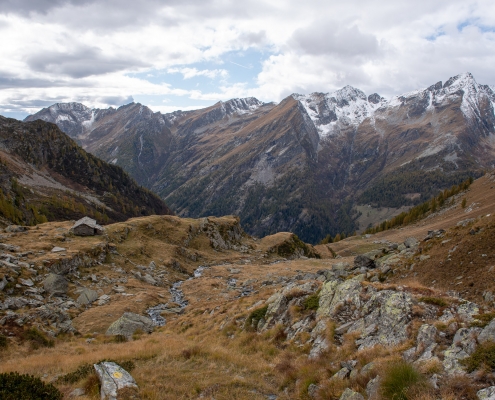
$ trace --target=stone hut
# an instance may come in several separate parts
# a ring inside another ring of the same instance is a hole
[[[104,228],[96,223],[96,220],[92,219],[88,217],[84,217],[76,222],[71,229],[74,235],[81,236],[90,236],[99,235],[103,234]]]

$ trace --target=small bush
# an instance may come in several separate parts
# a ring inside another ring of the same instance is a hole
[[[319,295],[320,294],[316,293],[309,296],[303,301],[303,305],[304,309],[309,310],[317,310],[319,306]]]
[[[444,299],[435,297],[422,297],[418,299],[421,302],[428,304],[435,305],[441,307],[446,307],[448,304]]]
[[[59,377],[57,380],[58,382],[72,384],[77,382],[82,379],[86,377],[92,372],[94,371],[94,369],[93,365],[86,363],[80,366],[74,371]]]
[[[0,349],[4,349],[8,347],[8,341],[7,337],[2,334],[0,334]]]
[[[461,207],[464,208],[466,207],[467,203],[467,199],[465,198],[462,199]]]
[[[86,395],[91,396],[95,398],[97,398],[100,393],[100,381],[96,373],[92,372],[86,379],[83,385],[83,389],[84,389]]]
[[[495,313],[487,313],[483,314],[480,314],[475,316],[475,321],[474,321],[469,325],[472,327],[478,327],[483,328],[489,324],[495,317]]]
[[[196,356],[200,355],[202,352],[200,347],[199,346],[195,346],[188,349],[186,349],[181,352],[181,356],[186,359],[189,359]]]
[[[475,351],[467,358],[463,360],[461,360],[461,364],[466,368],[467,372],[472,372],[482,367],[487,368],[491,370],[495,370],[495,343],[490,342],[481,345],[477,347]]]
[[[248,317],[246,321],[246,327],[249,327],[248,328],[252,326],[256,327],[260,320],[264,318],[266,315],[266,311],[267,313],[268,306],[264,306],[264,307],[254,310]]]
[[[61,400],[63,397],[61,392],[55,387],[53,385],[44,383],[38,378],[28,375],[22,375],[16,372],[0,373],[0,398],[4,400]]]
[[[28,329],[24,332],[24,336],[25,340],[27,340],[31,342],[32,347],[36,349],[40,347],[54,347],[54,344],[55,346],[54,340],[47,339],[45,335],[44,334],[34,327]]]
[[[410,400],[410,395],[408,398],[408,392],[413,391],[416,393],[421,390],[421,387],[427,388],[426,381],[424,377],[410,364],[403,362],[398,362],[393,364],[385,371],[381,385],[381,389],[383,398],[391,400]]]
[[[111,339],[112,342],[117,343],[122,343],[127,342],[127,337],[119,334],[120,335],[113,335]]]

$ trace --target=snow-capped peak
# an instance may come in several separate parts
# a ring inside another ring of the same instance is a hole
[[[313,122],[321,137],[327,136],[336,132],[340,131],[341,128],[351,125],[358,125],[366,118],[373,115],[374,111],[387,102],[376,93],[367,97],[363,91],[348,85],[332,93],[314,93],[307,95],[293,94],[292,97],[302,105]]]
[[[264,104],[264,103],[253,97],[249,97],[247,98],[237,98],[231,99],[225,102],[220,102],[222,108],[226,114],[231,115],[236,113],[240,115],[242,114],[251,113]]]

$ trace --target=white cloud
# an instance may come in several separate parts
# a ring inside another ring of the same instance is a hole
[[[202,76],[207,78],[214,79],[218,77],[226,78],[228,75],[228,71],[224,69],[207,70],[199,70],[195,68],[170,68],[166,71],[169,73],[178,73],[182,74],[184,79],[190,79],[194,77],[198,77]]]
[[[469,70],[480,83],[495,84],[493,69],[495,58],[495,3],[491,0],[349,0],[345,2],[333,0],[314,0],[307,2],[292,0],[247,0],[241,4],[232,0],[143,0],[138,2],[133,0],[24,0],[12,1],[0,0],[0,30],[4,36],[0,58],[0,110],[22,110],[32,112],[47,101],[83,101],[89,105],[103,107],[141,95],[166,96],[181,96],[180,108],[194,106],[198,100],[214,102],[232,97],[254,96],[266,101],[278,101],[293,92],[331,91],[350,84],[370,93],[375,92],[388,96],[423,87]],[[243,63],[240,55],[249,50],[260,53],[261,63]],[[190,83],[197,77],[209,78],[193,88]],[[167,110],[173,109],[174,103],[167,103]],[[233,68],[248,64],[249,68]]]

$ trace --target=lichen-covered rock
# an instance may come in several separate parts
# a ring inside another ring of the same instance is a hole
[[[137,389],[138,387],[133,377],[125,370],[117,364],[113,362],[104,362],[97,364],[93,364],[101,384],[101,400],[117,400],[121,390],[128,388]]]
[[[357,321],[350,331],[358,330],[361,331],[361,338],[355,342],[362,349],[379,344],[386,346],[392,346],[397,345],[407,339],[407,328],[412,317],[412,299],[409,294],[402,292],[397,292],[390,290],[383,290],[372,295],[371,299],[363,306],[362,311],[363,318]]]
[[[486,388],[478,391],[477,394],[478,399],[481,400],[495,400],[495,386],[491,386],[491,387]]]
[[[369,257],[365,255],[359,255],[355,257],[354,262],[354,268],[358,269],[359,268],[363,268],[372,269],[376,268],[376,265],[374,260]]]
[[[356,319],[359,314],[361,303],[360,295],[362,290],[361,282],[362,278],[361,276],[343,282],[338,280],[327,282],[323,287],[320,293],[319,306],[317,312],[318,316],[324,316],[332,318],[336,318],[340,314],[345,314],[345,318],[347,321]]]
[[[495,342],[495,319],[494,319],[485,327],[479,335],[478,338],[478,342],[481,343],[485,343],[491,341],[491,342]]]
[[[479,306],[472,302],[466,301],[457,307],[457,312],[460,318],[467,322],[471,322],[474,318],[474,316],[479,314]]]
[[[376,378],[370,380],[367,385],[366,388],[366,393],[368,397],[369,400],[377,400],[379,399],[380,379],[382,379],[378,376],[374,377]]]
[[[355,392],[352,390],[348,388],[347,387],[339,399],[340,400],[365,400],[363,396],[359,393]]]
[[[416,360],[418,362],[429,360],[433,357],[433,352],[437,345],[436,341],[437,329],[433,325],[423,324],[420,328],[418,332],[417,341],[416,347],[411,348],[404,353],[404,357],[407,361],[411,362]]]
[[[61,275],[50,273],[43,282],[43,286],[45,290],[52,295],[58,296],[66,294],[68,289],[68,281]]]
[[[96,291],[86,288],[80,293],[80,294],[76,301],[77,301],[78,304],[83,305],[88,305],[92,303],[98,299],[98,294]]]
[[[475,351],[477,343],[476,339],[482,329],[478,328],[460,328],[455,334],[452,345],[444,352],[444,356],[443,365],[445,370],[449,375],[465,373],[459,361],[465,359]]]
[[[418,245],[418,243],[419,243],[417,239],[413,237],[409,237],[404,241],[404,245],[408,248],[412,248]]]
[[[129,312],[125,312],[120,318],[111,324],[106,333],[106,335],[122,335],[129,339],[138,329],[144,332],[151,333],[154,327],[153,322],[150,318],[144,316]]]

